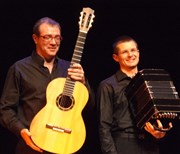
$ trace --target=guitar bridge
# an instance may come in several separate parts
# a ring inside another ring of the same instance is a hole
[[[65,133],[71,134],[72,130],[65,128],[60,127],[49,124],[46,124],[46,128],[52,129],[52,130],[60,132]]]

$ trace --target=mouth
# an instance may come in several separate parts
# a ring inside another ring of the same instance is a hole
[[[134,62],[136,59],[134,57],[133,59],[129,59],[126,61],[130,62]]]
[[[49,48],[47,49],[54,52],[55,51],[57,51],[57,47],[51,47]]]

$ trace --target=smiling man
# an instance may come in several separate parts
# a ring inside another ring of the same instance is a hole
[[[138,71],[138,66],[140,54],[137,43],[134,39],[128,36],[122,36],[117,39],[113,45],[113,52],[112,56],[116,63],[117,62],[119,66],[119,70],[115,74],[104,80],[100,84],[98,90],[97,97],[99,120],[99,131],[101,147],[103,154],[131,154],[129,153],[138,154],[159,154],[158,142],[156,140],[164,137],[166,133],[158,131],[154,129],[151,123],[146,123],[145,129],[147,135],[143,139],[138,137],[140,137],[139,131],[134,123],[133,118],[131,114],[128,101],[125,95],[126,86],[130,83],[131,79],[135,76]],[[157,121],[159,127],[163,127],[160,121]]]
[[[61,32],[61,28],[59,23],[52,19],[48,17],[44,17],[36,22],[33,28],[33,35],[32,35],[35,45],[35,49],[32,53],[32,55],[16,62],[10,67],[8,72],[0,102],[0,122],[4,127],[8,129],[16,135],[17,135],[19,139],[16,150],[16,154],[29,154],[46,153],[50,153],[45,151],[44,151],[34,144],[31,138],[31,134],[29,130],[30,124],[35,115],[45,106],[46,102],[46,89],[48,84],[54,79],[60,77],[65,78],[67,76],[75,81],[78,81],[85,85],[89,88],[87,81],[85,81],[84,71],[80,64],[74,64],[70,69],[70,62],[59,58],[57,56],[62,39]]]

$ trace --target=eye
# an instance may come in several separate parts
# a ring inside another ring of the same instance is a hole
[[[40,35],[40,37],[41,37],[46,41],[50,41],[54,39],[56,42],[60,42],[61,40],[61,36],[59,35],[54,36],[54,37],[51,35]]]
[[[132,49],[131,52],[136,52],[140,50],[137,49]]]
[[[53,38],[57,41],[60,41],[61,40],[61,36],[58,35]]]
[[[60,40],[62,38],[59,36],[55,36],[55,39]]]
[[[129,51],[125,50],[120,53],[123,54],[124,54],[128,52]]]
[[[52,39],[53,38],[49,35],[44,35],[42,36],[41,34],[40,38],[41,36],[44,40],[48,41]]]
[[[42,37],[46,40],[50,40],[52,37],[48,35],[46,35]]]

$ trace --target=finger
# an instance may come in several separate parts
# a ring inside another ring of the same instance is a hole
[[[148,130],[147,126],[144,126],[144,128],[147,132]]]
[[[169,123],[169,124],[170,129],[171,128],[173,127],[172,122]]]
[[[82,66],[80,64],[76,63],[74,63],[71,68],[83,69],[82,68]]]
[[[43,150],[39,148],[39,147],[35,145],[31,139],[32,138],[27,138],[26,140],[26,144],[29,146],[33,149],[40,152],[43,152]]]
[[[69,68],[68,71],[68,73],[75,73],[80,74],[84,74],[84,73],[83,69],[77,68]]]
[[[42,154],[43,150],[38,147],[32,142],[29,144],[30,147],[36,151],[41,152]]]
[[[154,130],[154,129],[153,125],[149,122],[147,122],[146,125],[148,130],[150,131]]]
[[[43,152],[43,150],[42,150],[34,144],[32,140],[31,139],[31,134],[28,129],[24,129],[21,131],[21,135],[26,144],[32,148],[33,149],[40,152]]]
[[[163,127],[163,126],[160,120],[157,119],[156,122],[157,120],[158,128],[162,129]]]
[[[84,76],[84,72],[81,70],[75,69],[71,69],[73,70],[68,70],[68,75],[72,77],[72,78],[74,77],[77,78],[75,77],[79,78],[83,78]]]
[[[76,80],[80,81],[84,79],[85,78],[81,75],[71,74],[70,77],[71,78],[74,80]]]

